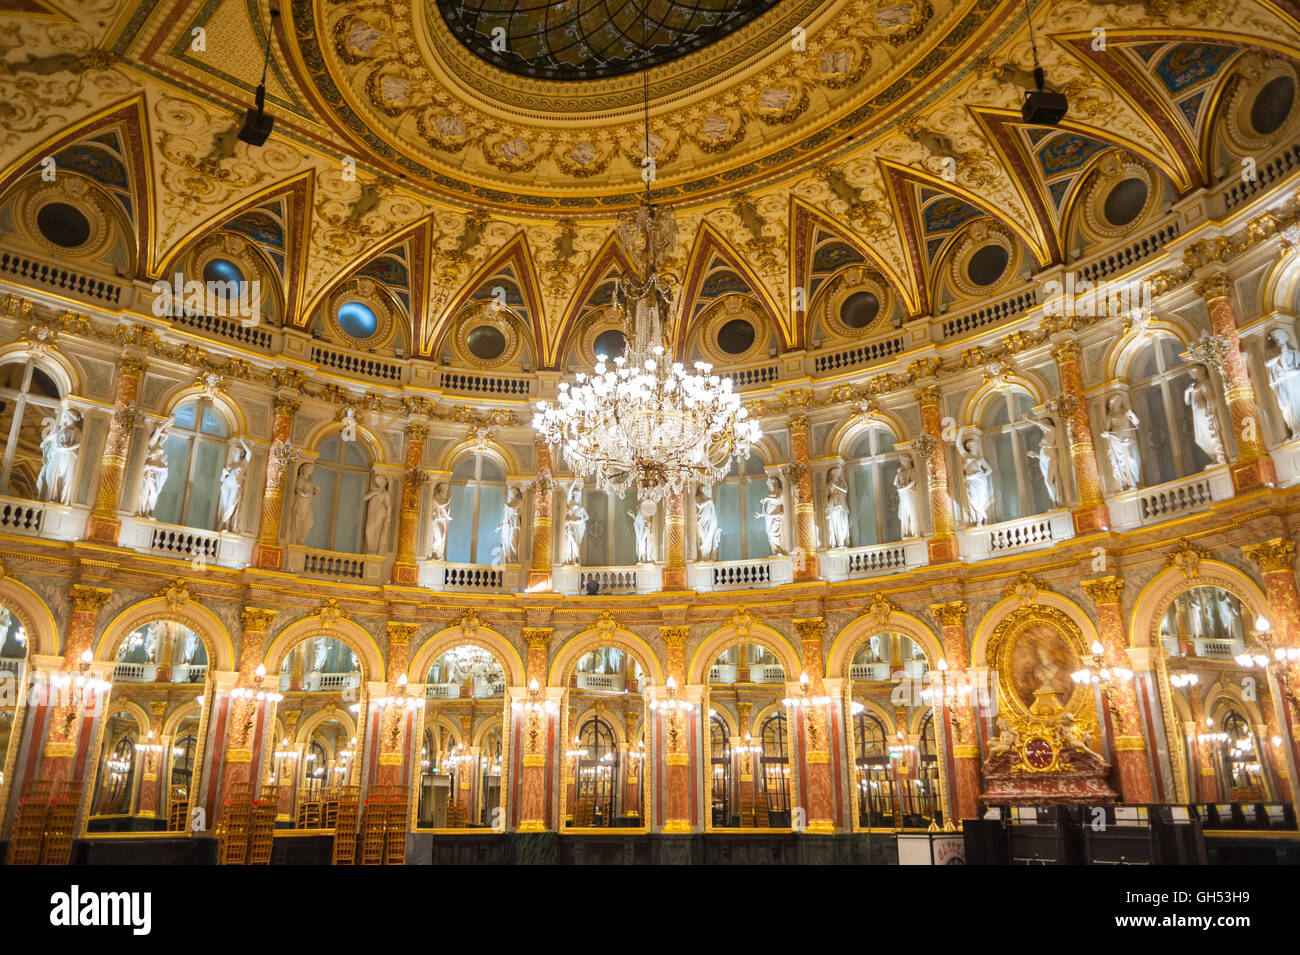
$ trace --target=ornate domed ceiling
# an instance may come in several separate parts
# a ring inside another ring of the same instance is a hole
[[[447,25],[470,49],[491,64],[520,75],[558,80],[587,80],[623,74],[672,61],[711,44],[761,15],[780,0],[540,0],[435,0]]]
[[[302,331],[337,325],[337,308],[358,300],[376,315],[375,334],[349,344],[395,357],[450,358],[474,353],[461,339],[498,290],[518,324],[502,323],[500,361],[561,369],[602,331],[590,319],[608,305],[609,275],[627,260],[611,233],[615,215],[639,200],[645,147],[657,160],[653,197],[677,209],[680,243],[667,266],[682,290],[677,345],[749,363],[783,351],[858,340],[888,323],[1011,300],[1034,274],[1155,233],[1180,198],[1299,138],[1300,3],[1293,0],[1030,1],[1046,81],[1070,100],[1060,128],[1026,125],[1018,110],[1034,68],[1024,0],[790,0],[745,5],[728,0],[607,0],[608,20],[626,38],[632,18],[647,11],[656,24],[646,44],[662,61],[650,68],[650,139],[644,137],[639,53],[591,24],[595,3],[498,0],[446,5],[474,36],[459,37],[436,2],[287,0],[273,22],[263,0],[90,0],[70,13],[50,6],[45,16],[0,11],[0,184],[10,221],[30,233],[31,249],[64,262],[74,256],[40,225],[49,189],[92,224],[84,258],[114,277],[149,281],[221,256],[276,288],[274,315]],[[272,54],[266,97],[276,128],[264,147],[249,147],[234,135],[259,79],[269,28]],[[612,65],[606,77],[557,79],[518,70],[579,61],[588,47]],[[488,62],[474,48],[499,25],[521,59]],[[734,354],[715,334],[745,316],[755,336]],[[42,184],[38,167],[50,155],[70,175]]]

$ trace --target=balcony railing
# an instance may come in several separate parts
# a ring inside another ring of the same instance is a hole
[[[359,688],[361,675],[356,671],[345,673],[321,673],[317,672],[304,674],[301,678],[301,690],[307,692],[320,692],[354,690]],[[287,692],[290,688],[292,678],[291,674],[283,673],[280,678],[279,687],[279,692]]]
[[[460,698],[462,683],[442,683],[440,684],[426,684],[426,699],[438,699],[443,700]],[[487,682],[474,681],[472,685],[471,699],[483,699],[500,697],[504,695],[504,681]]]
[[[1108,501],[1112,523],[1116,530],[1151,524],[1208,508],[1214,502],[1229,499],[1233,493],[1230,476],[1226,466],[1219,466],[1200,473],[1152,487],[1121,493]]]
[[[578,672],[576,676],[577,688],[605,692],[622,692],[625,687],[625,677],[619,674],[606,674],[586,673]]]
[[[723,590],[790,583],[793,579],[793,565],[790,557],[783,556],[758,559],[712,562],[697,562],[688,567],[688,578],[690,587],[697,591]]]
[[[561,566],[554,569],[555,590],[560,593],[579,596],[591,594],[604,596],[654,593],[661,589],[662,571],[660,565],[646,564],[629,566],[591,567]]]
[[[59,540],[76,540],[80,538],[85,528],[88,511],[85,507],[30,501],[0,496],[0,531]]]
[[[1037,549],[1074,537],[1072,518],[1067,510],[1052,513],[1006,521],[991,525],[967,528],[959,532],[959,546],[962,558],[973,559]]]
[[[884,543],[824,551],[821,558],[823,576],[830,580],[867,577],[898,572],[910,568],[924,565],[927,559],[925,540],[917,538],[909,541]]]
[[[157,665],[152,663],[117,663],[114,669],[113,682],[150,683],[156,680]]]

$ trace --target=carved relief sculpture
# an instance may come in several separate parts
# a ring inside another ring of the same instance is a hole
[[[968,522],[973,526],[984,526],[988,521],[993,496],[992,477],[992,468],[983,454],[981,437],[978,433],[968,432],[960,439],[960,451],[962,458],[962,474],[965,486]]]
[[[695,498],[697,513],[696,525],[698,558],[704,561],[716,561],[720,544],[721,528],[717,517],[716,508],[710,489],[701,485],[696,487]]]
[[[228,464],[223,469],[220,482],[220,497],[218,531],[224,533],[239,533],[239,513],[242,501],[244,485],[251,458],[251,451],[242,436],[232,448]]]
[[[365,540],[366,553],[372,555],[382,554],[386,546],[391,525],[392,501],[389,478],[379,474],[372,474],[371,487],[364,500],[366,507]]]
[[[1101,436],[1106,439],[1111,470],[1118,490],[1123,491],[1137,489],[1140,478],[1140,461],[1138,443],[1138,428],[1141,422],[1127,405],[1123,396],[1116,394],[1107,399],[1105,423]]]
[[[642,500],[635,512],[627,512],[633,519],[633,523],[637,557],[638,562],[642,564],[654,563],[654,549],[655,539],[654,526],[654,519],[657,513],[657,504],[652,500]]]
[[[578,479],[571,484],[567,494],[561,548],[561,563],[565,565],[577,565],[580,561],[581,545],[586,532],[589,515],[582,503],[583,485],[582,480]]]
[[[1211,466],[1225,463],[1224,451],[1205,367],[1201,365],[1194,365],[1191,370],[1192,382],[1184,391],[1184,402],[1191,407],[1193,415],[1193,434],[1196,445],[1211,459]]]
[[[74,491],[73,481],[78,456],[82,443],[82,416],[72,408],[62,408],[57,417],[48,417],[43,420],[42,440],[40,445],[42,454],[42,467],[38,476],[37,495],[40,500],[67,505],[71,505]]]
[[[775,475],[770,475],[767,480],[768,495],[761,500],[762,510],[756,513],[755,517],[764,521],[766,535],[768,539],[770,551],[773,556],[785,554],[784,537],[784,519],[785,513],[782,481]]]
[[[842,465],[833,465],[827,474],[826,507],[827,544],[831,548],[841,548],[849,546],[849,511],[848,488]]]
[[[894,476],[893,483],[898,495],[897,511],[900,524],[900,532],[903,540],[920,536],[920,526],[918,510],[918,492],[915,469],[911,457],[905,454],[900,460],[899,468]]]
[[[1269,342],[1277,348],[1276,353],[1265,359],[1270,385],[1274,391],[1281,413],[1291,437],[1295,438],[1300,431],[1300,351],[1292,345],[1290,333],[1279,328],[1269,335]]]
[[[434,490],[432,505],[430,532],[430,560],[445,560],[451,516],[451,508],[450,503],[451,493],[449,484],[445,481],[438,483]]]
[[[168,474],[168,462],[165,443],[174,420],[170,418],[156,426],[151,434],[145,452],[137,514],[141,517],[153,519],[159,495],[166,482]]]
[[[293,500],[291,505],[289,527],[289,544],[299,546],[304,545],[314,524],[314,502],[321,489],[312,482],[314,463],[305,462],[299,466],[293,493]]]
[[[508,489],[501,520],[495,529],[500,536],[500,546],[495,563],[514,563],[518,557],[518,540],[521,524],[521,516],[523,504],[523,494],[519,487],[515,486]]]

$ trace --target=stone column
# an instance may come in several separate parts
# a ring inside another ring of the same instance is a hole
[[[790,437],[791,465],[786,472],[791,485],[792,497],[795,504],[794,548],[803,554],[802,562],[795,560],[794,581],[816,580],[819,576],[815,512],[809,463],[808,418],[803,413],[790,416],[788,427]]]
[[[521,631],[527,646],[526,676],[528,687],[537,689],[536,697],[523,704],[517,703],[521,710],[521,774],[519,832],[540,832],[546,830],[546,783],[551,741],[549,709],[544,705],[548,648],[554,628],[525,628]]]
[[[1262,439],[1263,425],[1238,333],[1238,321],[1229,295],[1230,285],[1227,274],[1215,273],[1202,277],[1195,289],[1205,301],[1213,333],[1223,339],[1227,346],[1222,361],[1221,375],[1225,388],[1225,395],[1237,446],[1237,455],[1230,468],[1234,492],[1238,494],[1276,484],[1276,470]]]
[[[755,780],[756,761],[753,753],[739,752],[736,759],[737,777],[734,805],[736,815],[741,815],[741,805],[744,800],[755,802],[757,798],[757,786]],[[738,701],[736,705],[737,711],[738,746],[748,748],[755,745],[752,735],[752,702]]]
[[[808,833],[835,833],[833,793],[834,787],[831,763],[831,748],[833,744],[829,713],[832,704],[802,706],[806,791],[804,795]],[[821,617],[793,620],[801,641],[804,672],[809,676],[808,693],[816,698],[825,696],[824,683],[823,638],[827,622]]]
[[[295,794],[298,780],[301,774],[300,768],[303,757],[303,747],[296,744],[297,726],[301,716],[300,710],[283,713],[284,737],[272,752],[279,752],[282,747],[285,752],[294,755],[274,756],[276,777],[278,785],[276,822],[297,823],[294,816]]]
[[[1148,804],[1155,801],[1154,790],[1149,770],[1146,739],[1143,735],[1136,690],[1133,681],[1116,681],[1109,692],[1103,695],[1112,713],[1114,755],[1121,801],[1132,804]],[[1099,641],[1104,649],[1103,661],[1107,667],[1128,667],[1128,643],[1121,605],[1121,593],[1124,582],[1117,575],[1082,581],[1082,587],[1096,606],[1096,619]]]
[[[140,384],[149,365],[142,358],[127,356],[118,363],[119,374],[113,412],[109,420],[109,428],[102,456],[95,501],[84,531],[84,540],[113,545],[117,544],[121,526],[118,512],[121,505],[122,483],[131,436],[140,414],[135,410]]]
[[[424,446],[429,430],[426,425],[413,423],[406,428],[407,445],[405,459],[405,476],[401,499],[397,553],[392,575],[393,584],[416,586],[418,578],[418,570],[415,551],[418,534],[420,488],[427,480],[427,474],[422,468]]]
[[[916,442],[926,475],[932,533],[927,542],[929,563],[941,563],[955,560],[958,556],[958,545],[954,527],[952,503],[948,486],[947,467],[942,438],[942,418],[940,406],[940,391],[937,385],[931,385],[918,392],[923,435]]]
[[[635,727],[637,715],[635,711],[629,710],[624,713],[625,737],[627,744],[623,749],[624,783],[623,803],[624,817],[640,817],[641,813],[640,797],[641,773],[643,772],[642,759],[634,759],[631,754],[637,752],[635,745]]]
[[[1088,407],[1085,396],[1080,361],[1080,348],[1075,340],[1063,340],[1051,352],[1058,366],[1064,403],[1057,416],[1059,422],[1063,413],[1068,412],[1068,432],[1060,437],[1068,440],[1073,476],[1079,500],[1071,513],[1076,536],[1109,530],[1109,513],[1103,499],[1099,468]]]
[[[139,808],[137,815],[147,818],[156,818],[160,803],[159,780],[160,767],[165,765],[165,757],[163,737],[163,723],[168,704],[166,700],[150,702],[151,722],[149,731],[144,741],[144,745],[157,748],[146,749],[140,762],[141,767]]]
[[[1202,742],[1198,736],[1212,731],[1211,726],[1207,723],[1201,695],[1195,687],[1189,687],[1188,696],[1192,718],[1191,724],[1185,727],[1188,738],[1193,742],[1197,756],[1200,802],[1209,803],[1219,802],[1220,797],[1220,789],[1214,761],[1214,744]]]
[[[686,563],[686,526],[683,494],[670,494],[665,501],[666,508],[665,523],[665,559],[662,583],[662,591],[671,591],[685,590],[687,586]]]
[[[65,642],[62,676],[70,681],[69,686],[61,688],[50,685],[48,733],[42,750],[43,760],[39,778],[57,781],[70,779],[80,743],[89,742],[89,738],[81,739],[87,713],[94,715],[101,704],[93,690],[78,688],[77,683],[83,672],[83,654],[91,650],[99,612],[114,591],[78,584],[71,587],[72,610],[67,638]]]
[[[409,666],[410,643],[416,632],[417,624],[390,620],[386,625],[389,644],[387,694],[391,702],[384,707],[380,720],[381,729],[377,781],[381,785],[403,784],[406,780],[405,763],[406,747],[404,743],[411,714],[409,707],[405,704],[407,684],[403,679]]]
[[[458,767],[456,784],[458,788],[451,795],[452,801],[463,808],[467,825],[475,820],[476,801],[474,797],[478,787],[480,769],[477,757],[478,748],[473,745],[473,715],[462,715],[457,719],[460,724],[464,759]]]
[[[223,781],[221,793],[223,799],[227,797],[232,784],[248,782],[257,783],[253,767],[257,741],[258,721],[263,702],[256,699],[256,695],[241,695],[229,701],[227,729],[223,754]],[[240,653],[237,686],[241,690],[257,691],[261,689],[261,681],[256,671],[263,662],[266,633],[277,611],[250,607],[246,607],[241,613],[243,636]]]
[[[294,415],[300,407],[300,402],[287,396],[277,395],[273,401],[272,441],[267,462],[266,477],[257,539],[252,552],[251,566],[258,569],[282,570],[284,566],[284,549],[279,543],[284,491],[284,478],[290,464],[297,456],[297,449],[292,448],[290,441]]]
[[[667,833],[688,833],[692,830],[691,815],[691,732],[693,716],[689,713],[671,707],[660,711],[665,743],[666,783],[666,810],[663,831]],[[667,648],[667,677],[675,682],[679,699],[683,699],[686,681],[686,645],[690,630],[689,626],[661,626],[660,634]]]
[[[540,439],[535,442],[537,465],[537,475],[534,485],[531,567],[528,574],[527,593],[551,592],[553,588],[552,572],[553,530],[553,519],[552,515],[554,482],[550,446]],[[539,685],[545,685],[545,676],[539,678]]]
[[[951,730],[953,765],[952,795],[953,823],[958,825],[961,820],[977,818],[981,788],[980,753],[975,712],[968,696],[966,701],[945,702],[941,704],[944,718],[942,724],[945,733]],[[966,630],[967,606],[964,601],[952,601],[930,607],[942,626],[944,653],[949,669],[949,680],[965,680],[970,663]]]

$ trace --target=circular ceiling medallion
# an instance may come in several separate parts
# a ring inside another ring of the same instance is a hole
[[[466,337],[467,348],[477,358],[483,361],[493,361],[499,358],[506,348],[506,338],[499,328],[487,324],[474,327]]]
[[[1294,104],[1296,87],[1294,78],[1284,74],[1269,80],[1255,97],[1249,112],[1250,124],[1256,133],[1263,135],[1269,135],[1279,130],[1290,115]]]
[[[717,334],[718,347],[730,355],[740,355],[746,353],[754,344],[756,333],[754,326],[744,318],[737,318],[726,322],[719,330]]]
[[[378,319],[373,309],[363,303],[355,301],[348,301],[339,308],[337,317],[339,325],[348,335],[355,339],[365,340],[374,336],[378,328]]]
[[[595,353],[598,358],[602,356],[607,360],[611,360],[623,354],[626,346],[626,337],[620,329],[607,329],[596,336],[593,345]]]
[[[245,280],[245,276],[236,264],[227,259],[221,258],[214,258],[207,261],[203,267],[203,282],[235,283],[240,286]]]
[[[49,241],[62,248],[73,249],[81,247],[89,241],[91,234],[91,223],[81,211],[68,203],[53,201],[43,205],[36,214],[36,223],[42,235]]]
[[[840,307],[839,316],[841,322],[850,329],[862,329],[870,325],[878,317],[880,310],[880,300],[872,291],[857,291],[850,295]]]
[[[624,75],[674,60],[703,48],[759,17],[780,0],[435,0],[444,21],[460,41],[484,61],[517,75],[555,80],[587,80]]]
[[[971,256],[967,265],[967,275],[970,281],[979,287],[986,287],[994,284],[1004,275],[1009,259],[1008,249],[998,244],[989,244],[980,248]]]
[[[1141,179],[1130,177],[1121,181],[1109,191],[1103,205],[1103,212],[1107,220],[1114,226],[1127,226],[1139,217],[1146,205],[1149,193],[1147,183]]]

